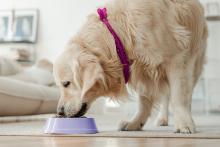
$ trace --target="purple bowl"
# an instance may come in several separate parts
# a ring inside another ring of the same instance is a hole
[[[49,118],[46,122],[44,130],[44,133],[49,134],[93,134],[98,133],[98,131],[95,122],[93,118]]]

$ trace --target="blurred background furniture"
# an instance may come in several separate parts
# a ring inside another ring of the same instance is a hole
[[[56,109],[59,97],[60,96],[58,88],[55,85],[54,79],[52,73],[52,63],[44,59],[37,62],[38,63],[31,67],[25,67],[25,68],[20,65],[15,61],[7,58],[0,57],[0,116],[23,115],[29,115],[49,113],[56,113]]]

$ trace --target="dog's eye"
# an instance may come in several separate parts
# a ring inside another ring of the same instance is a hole
[[[63,81],[63,85],[66,89],[70,84],[70,81],[65,81],[64,83]]]

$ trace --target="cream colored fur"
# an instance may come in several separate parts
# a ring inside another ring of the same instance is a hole
[[[133,120],[129,122],[123,122],[120,127],[121,130],[141,130],[151,113],[152,105],[157,102],[161,102],[161,112],[158,119],[158,125],[167,125],[168,117],[168,98],[170,99],[174,117],[176,132],[185,133],[195,133],[195,126],[191,114],[191,99],[193,90],[202,70],[204,62],[207,37],[208,35],[206,23],[202,6],[197,0],[116,0],[106,5],[108,12],[108,18],[111,24],[121,39],[126,48],[127,53],[131,64],[131,76],[129,82],[129,86],[139,94],[139,111]],[[97,14],[93,14],[88,17],[88,21],[70,42],[64,52],[57,60],[54,66],[54,70],[56,82],[61,91],[61,96],[58,111],[64,106],[65,115],[69,117],[77,113],[80,109],[83,103],[91,104],[95,99],[101,96],[109,96],[117,99],[127,96],[127,92],[122,71],[122,66],[118,58],[113,37],[100,20]],[[66,88],[62,84],[69,80],[71,84]]]

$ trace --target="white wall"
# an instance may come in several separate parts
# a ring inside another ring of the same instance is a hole
[[[39,39],[36,45],[37,53],[38,58],[44,58],[42,57],[48,58],[53,61],[60,52],[64,49],[65,45],[71,37],[76,33],[78,29],[86,19],[87,15],[92,12],[96,12],[96,8],[108,0],[0,0],[0,10],[11,9],[16,8],[14,9],[37,8],[40,10],[39,33],[38,37]],[[6,45],[0,45],[1,48]]]

